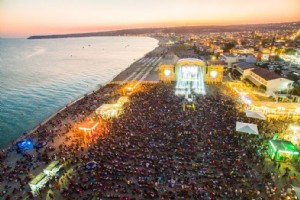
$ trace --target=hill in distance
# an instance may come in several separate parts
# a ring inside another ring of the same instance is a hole
[[[143,34],[166,33],[187,34],[191,33],[195,34],[213,32],[231,32],[246,31],[250,31],[268,29],[285,29],[288,27],[285,25],[293,25],[293,27],[300,28],[300,22],[288,22],[286,23],[278,23],[262,24],[240,25],[215,26],[187,26],[177,27],[155,28],[150,28],[128,29],[111,31],[97,32],[81,33],[63,34],[45,35],[41,35],[31,36],[27,39],[43,39],[60,38],[83,37],[111,36],[115,36],[134,35]]]

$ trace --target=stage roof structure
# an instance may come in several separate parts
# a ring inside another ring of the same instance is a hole
[[[50,176],[54,176],[59,170],[59,169],[63,166],[59,164],[59,161],[52,161],[43,171],[46,175]]]
[[[252,118],[254,118],[264,120],[266,119],[266,116],[261,112],[257,112],[248,110],[244,111],[246,112],[246,116]]]
[[[98,126],[99,122],[86,121],[88,122],[84,122],[80,124],[79,123],[78,129],[81,130],[86,131],[84,132],[91,131],[92,131]]]
[[[269,140],[268,145],[268,154],[271,159],[277,161],[294,161],[298,162],[299,156],[299,151],[290,141],[282,140]]]
[[[118,103],[121,107],[122,106],[126,103],[129,102],[129,97],[127,96],[121,96],[117,101],[117,105]]]
[[[33,180],[29,182],[29,185],[34,195],[35,196],[39,189],[43,187],[49,180],[49,177],[45,174],[42,172],[36,176]]]
[[[299,154],[299,151],[297,149],[291,142],[283,140],[269,140],[269,142],[272,147],[274,151],[287,152],[288,152],[292,154]]]
[[[259,133],[257,127],[257,125],[256,124],[246,123],[240,122],[236,122],[236,131],[238,132],[242,132],[252,134],[258,135]]]
[[[104,104],[102,105],[98,108],[96,110],[96,114],[100,115],[102,118],[107,119],[115,117],[118,117],[121,111],[122,108],[123,107],[118,104]]]

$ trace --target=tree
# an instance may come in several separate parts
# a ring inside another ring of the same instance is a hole
[[[295,55],[297,51],[298,50],[292,49],[287,49],[286,52],[287,55]]]
[[[193,48],[195,54],[199,54],[200,52],[198,47],[197,47],[194,43]]]
[[[280,75],[281,75],[282,72],[280,68],[277,67],[274,71],[276,73]]]
[[[300,86],[295,86],[292,90],[292,94],[295,95],[300,96]]]
[[[267,90],[265,89],[267,89],[265,85],[260,85],[259,88],[265,91]]]
[[[232,42],[228,43],[226,43],[224,48],[224,52],[229,52],[233,47],[234,49],[235,44]]]
[[[298,76],[294,74],[288,74],[287,78],[291,80],[296,81],[298,80]]]

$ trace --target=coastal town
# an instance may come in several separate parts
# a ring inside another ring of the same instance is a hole
[[[300,199],[300,34],[299,23],[288,23],[277,27],[269,26],[263,29],[229,32],[215,32],[179,34],[162,32],[130,35],[152,37],[159,40],[159,46],[135,62],[111,81],[74,102],[66,106],[52,117],[1,150],[0,159],[0,199],[94,199],[205,199],[209,200],[218,199]]]

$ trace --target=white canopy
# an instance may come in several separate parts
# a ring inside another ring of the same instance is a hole
[[[265,120],[266,118],[264,114],[260,112],[256,112],[248,110],[244,111],[246,112],[246,116],[249,117],[259,119]]]
[[[246,123],[240,122],[236,122],[236,131],[241,132],[249,133],[250,134],[254,134],[258,135],[259,133],[257,127],[257,125],[255,124]]]

